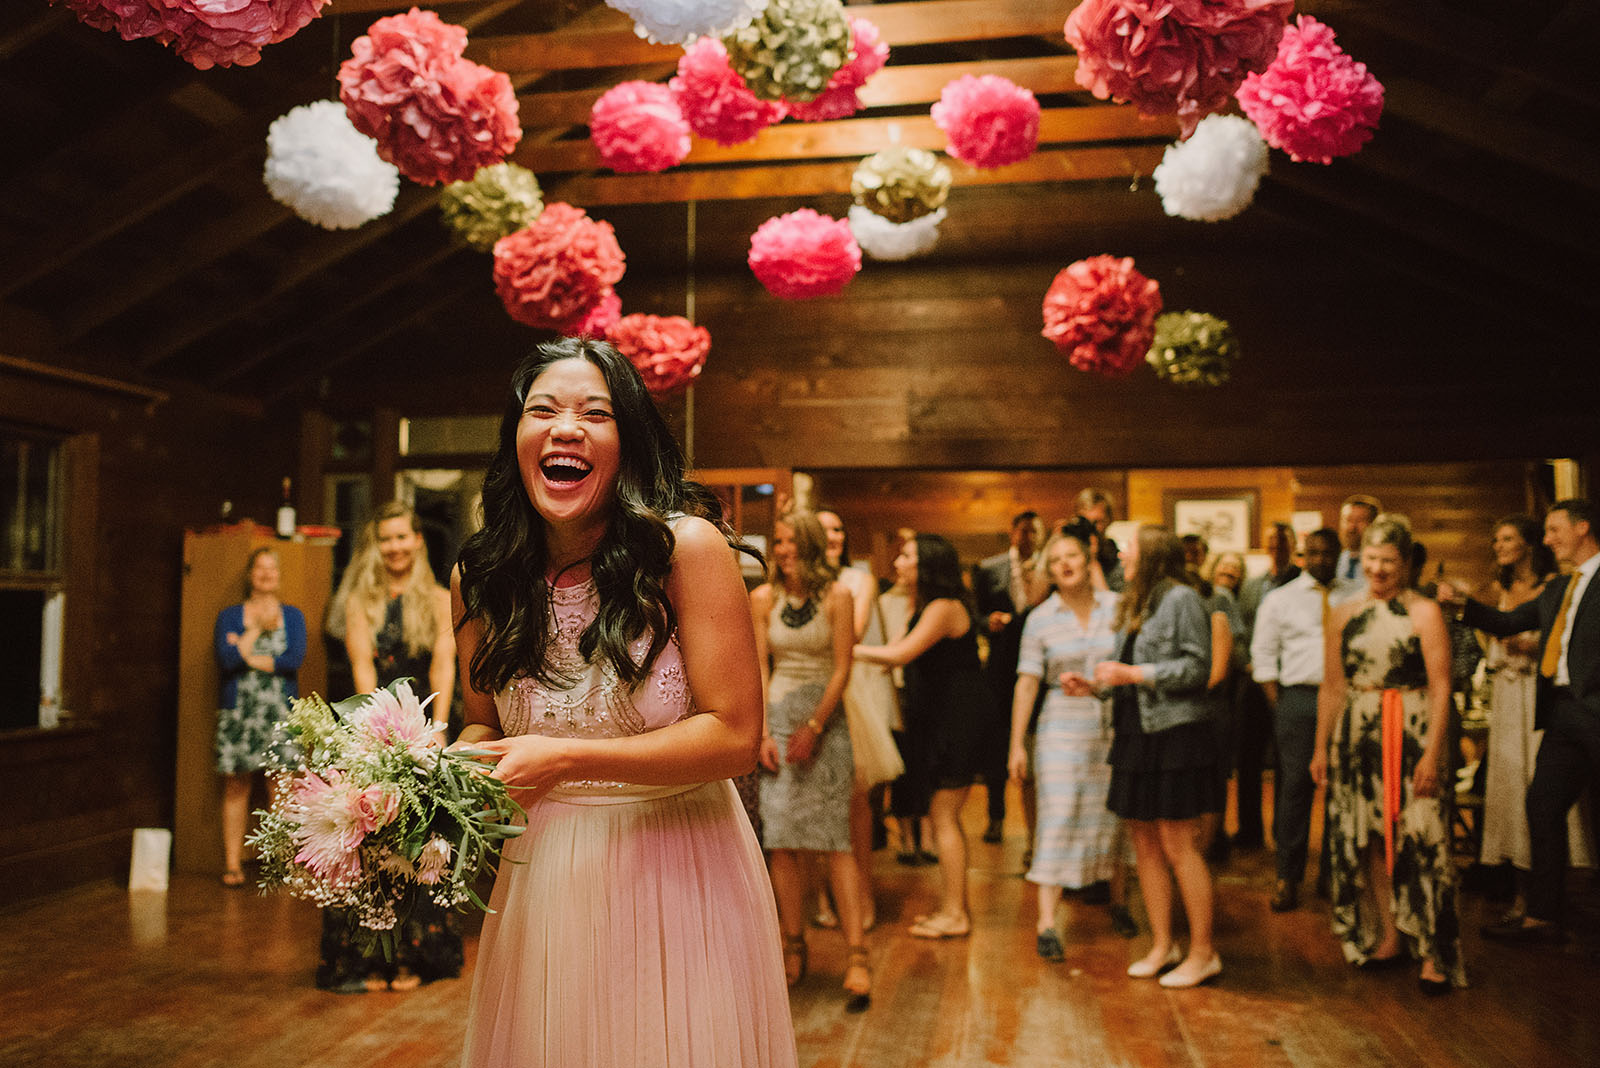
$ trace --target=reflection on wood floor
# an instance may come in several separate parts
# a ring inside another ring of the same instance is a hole
[[[1473,988],[1441,999],[1424,998],[1411,970],[1360,975],[1345,965],[1328,931],[1326,905],[1316,899],[1287,915],[1267,910],[1272,861],[1268,852],[1238,854],[1218,871],[1218,944],[1226,969],[1217,985],[1175,992],[1125,978],[1124,968],[1148,943],[1114,935],[1104,909],[1069,898],[1063,909],[1067,962],[1046,966],[1033,952],[1033,888],[1021,878],[1022,828],[1018,820],[998,847],[972,842],[972,936],[933,944],[905,935],[905,922],[933,904],[935,869],[900,867],[889,850],[877,854],[879,928],[870,936],[876,977],[875,999],[866,1014],[847,1016],[838,986],[845,951],[838,932],[811,930],[811,973],[792,995],[802,1064],[811,1068],[1138,1066],[1575,1065],[1600,1063],[1600,962],[1592,880],[1575,875],[1571,892],[1579,907],[1578,939],[1563,948],[1521,948],[1482,943],[1475,932],[1498,909],[1473,892],[1463,894],[1462,920]],[[132,894],[106,883],[26,904],[0,915],[0,1062],[10,1068],[118,1068],[124,1066],[263,1068],[440,1068],[458,1063],[469,980],[444,981],[414,992],[339,996],[312,989],[318,934],[317,913],[306,903],[224,889],[211,879],[179,875],[168,894]],[[981,803],[974,797],[967,826],[981,828]],[[468,970],[476,954],[475,925],[469,925]]]

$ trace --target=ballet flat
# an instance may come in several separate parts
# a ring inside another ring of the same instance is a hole
[[[1165,958],[1159,965],[1151,966],[1142,959],[1128,966],[1126,974],[1131,978],[1142,979],[1154,978],[1163,972],[1178,965],[1182,959],[1182,954],[1178,946],[1174,944]]]
[[[1170,971],[1160,977],[1159,983],[1162,987],[1170,989],[1188,989],[1208,982],[1220,975],[1222,968],[1220,956],[1213,954],[1211,960],[1198,976],[1191,979],[1181,978],[1177,971]]]

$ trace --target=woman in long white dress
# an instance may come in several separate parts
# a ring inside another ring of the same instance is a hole
[[[1485,664],[1491,679],[1481,861],[1485,865],[1511,864],[1517,873],[1516,898],[1504,921],[1521,917],[1525,909],[1525,881],[1531,866],[1531,850],[1525,802],[1543,732],[1534,729],[1535,682],[1538,665],[1538,632],[1490,640]],[[1488,597],[1501,612],[1535,598],[1556,571],[1553,555],[1542,543],[1542,527],[1532,517],[1514,514],[1496,522],[1492,545],[1499,572]],[[1579,804],[1568,813],[1570,862],[1576,867],[1594,867],[1594,848]]]
[[[517,371],[484,489],[485,527],[465,545],[452,586],[465,695],[463,743],[484,751],[528,813],[528,827],[505,851],[481,939],[469,1009],[464,1064],[475,1066],[651,1065],[672,1068],[793,1067],[796,1056],[772,890],[758,844],[729,778],[754,766],[761,735],[761,682],[745,589],[714,497],[683,478],[684,461],[636,371],[608,343],[568,339],[542,344]]]

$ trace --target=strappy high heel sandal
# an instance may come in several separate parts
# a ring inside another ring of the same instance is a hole
[[[847,997],[845,1008],[846,1013],[859,1013],[864,1011],[870,1006],[871,998],[872,976],[868,951],[865,946],[856,946],[849,949],[843,982],[843,989]]]
[[[782,951],[786,982],[789,987],[794,987],[803,980],[807,972],[808,960],[808,951],[804,934],[793,936],[784,935]]]

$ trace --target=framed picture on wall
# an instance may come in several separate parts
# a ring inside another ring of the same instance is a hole
[[[1180,536],[1193,533],[1204,537],[1212,553],[1228,551],[1246,553],[1259,542],[1256,527],[1259,508],[1259,492],[1252,489],[1231,488],[1215,490],[1168,490],[1163,493],[1163,509],[1167,524]]]

